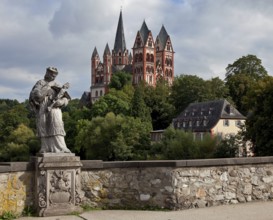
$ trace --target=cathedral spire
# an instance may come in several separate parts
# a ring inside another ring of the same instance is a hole
[[[122,15],[122,11],[121,9],[120,13],[117,29],[116,34],[114,46],[114,50],[116,53],[120,50],[122,52],[124,52],[126,49],[126,45],[124,33],[123,22]]]

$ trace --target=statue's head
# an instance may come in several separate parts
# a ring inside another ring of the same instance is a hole
[[[56,77],[58,75],[58,71],[56,67],[48,67],[46,70],[46,75],[45,73],[44,79],[47,81],[53,81]]]

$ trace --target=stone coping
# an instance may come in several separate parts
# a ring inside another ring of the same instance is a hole
[[[104,162],[100,160],[81,160],[82,165],[82,170],[100,169],[121,168],[138,168],[161,167],[171,167],[175,168],[184,167],[199,167],[220,166],[243,165],[260,164],[273,163],[273,156],[268,157],[257,157],[235,158],[231,158],[209,159],[183,160],[160,160],[138,161],[120,161]],[[27,171],[34,171],[34,162],[0,162],[0,173],[12,172]]]

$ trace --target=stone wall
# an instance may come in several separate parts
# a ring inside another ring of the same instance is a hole
[[[193,208],[200,208],[225,204],[233,204],[260,200],[261,201],[273,200],[273,157],[259,157],[255,158],[244,158],[222,159],[198,160],[168,161],[144,161],[122,162],[82,161],[83,165],[81,175],[81,181],[82,189],[85,195],[83,202],[88,205],[96,207],[117,208],[132,208],[136,209],[145,208],[165,208],[175,210]],[[0,163],[0,214],[4,211],[10,211],[21,213],[24,207],[33,205],[34,197],[33,193],[34,183],[34,168],[32,163]]]
[[[225,204],[233,204],[260,200],[264,201],[273,199],[273,158],[269,157],[262,158],[247,158],[225,159],[203,160],[171,161],[121,162],[102,163],[103,168],[95,170],[83,168],[82,175],[82,188],[85,192],[86,202],[93,206],[111,208],[111,207],[118,208],[165,208],[174,210],[194,208],[200,208]]]
[[[0,163],[0,216],[4,212],[9,212],[21,214],[26,206],[30,206],[29,207],[33,206],[34,194],[33,195],[34,187],[34,173],[31,168],[30,163],[21,163]]]

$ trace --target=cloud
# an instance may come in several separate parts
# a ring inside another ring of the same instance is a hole
[[[145,20],[155,39],[163,23],[171,39],[175,52],[175,74],[195,74],[205,79],[218,76],[223,79],[228,64],[247,54],[253,54],[262,60],[264,67],[273,75],[273,56],[272,52],[273,46],[272,40],[273,32],[273,2],[264,0],[217,0],[174,0],[170,1],[162,0],[111,0],[83,0],[79,1],[67,0],[49,0],[45,1],[29,0],[23,0],[14,2],[9,0],[0,0],[0,18],[1,22],[0,31],[0,84],[1,98],[16,98],[21,101],[28,98],[29,91],[37,79],[43,78],[46,67],[55,65],[60,71],[57,81],[63,83],[67,81],[71,83],[70,93],[72,97],[79,98],[84,91],[89,90],[91,82],[91,64],[90,59],[95,45],[101,57],[107,42],[112,50],[120,11],[122,5],[123,19],[127,49],[131,49],[137,33],[143,22]]]

